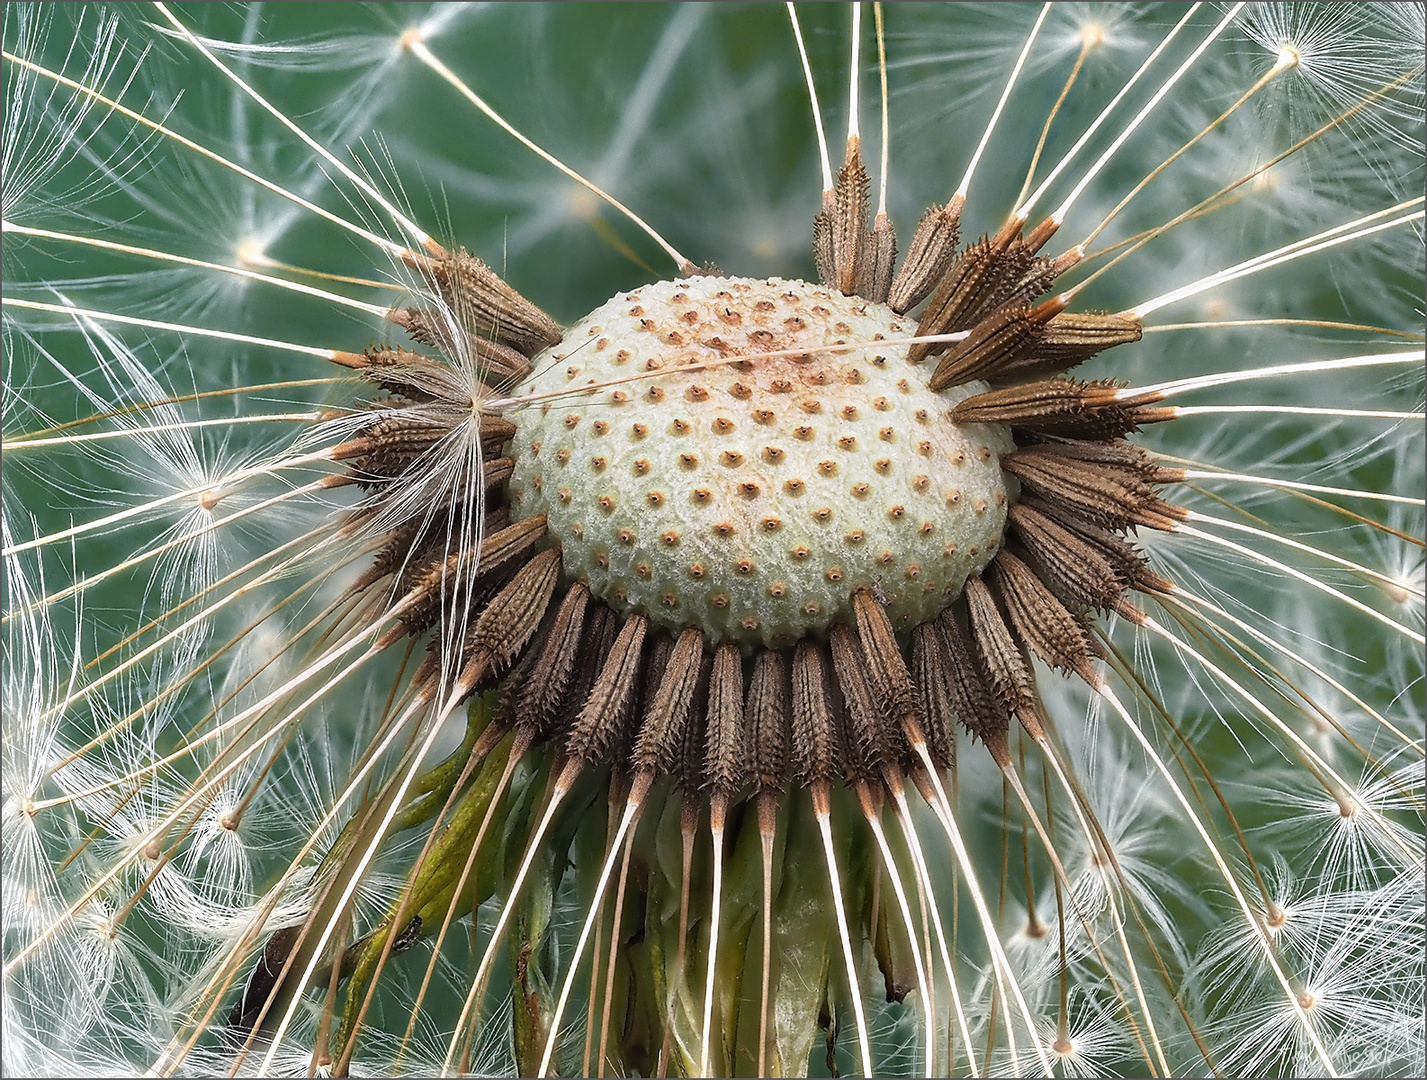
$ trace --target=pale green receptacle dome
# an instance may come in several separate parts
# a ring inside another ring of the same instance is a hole
[[[518,515],[547,514],[550,536],[562,545],[565,571],[618,611],[639,611],[670,631],[698,625],[709,639],[785,645],[849,617],[854,589],[878,588],[895,627],[908,627],[938,614],[996,552],[1005,522],[1008,487],[998,456],[1014,448],[1006,428],[952,423],[949,410],[986,386],[974,382],[937,394],[926,386],[934,364],[910,365],[900,344],[692,367],[733,356],[911,337],[916,322],[879,305],[798,281],[696,277],[657,283],[617,296],[568,329],[561,344],[541,354],[517,395],[564,394],[517,410],[510,495]]]

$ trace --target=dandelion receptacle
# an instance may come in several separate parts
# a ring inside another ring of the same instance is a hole
[[[172,5],[7,5],[4,12],[4,413],[3,1062],[16,1075],[1414,1075],[1423,1040],[1423,8],[1419,5]]]

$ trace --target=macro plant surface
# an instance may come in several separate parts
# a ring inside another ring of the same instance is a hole
[[[1411,1075],[1423,1056],[1422,9],[1420,5],[174,6],[5,6],[3,1065],[6,1073],[1168,1075]]]

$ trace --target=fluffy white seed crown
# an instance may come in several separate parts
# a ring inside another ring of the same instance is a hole
[[[998,461],[1014,444],[1002,426],[953,424],[950,409],[986,385],[973,382],[938,395],[925,386],[934,365],[910,365],[903,346],[875,344],[912,335],[916,325],[885,307],[798,281],[697,277],[653,284],[614,298],[568,329],[561,344],[537,357],[520,395],[600,387],[547,400],[517,411],[510,496],[518,515],[547,514],[551,538],[561,544],[565,571],[618,611],[640,611],[669,631],[698,625],[710,642],[733,640],[781,646],[851,617],[851,596],[860,586],[879,590],[895,627],[907,627],[937,615],[997,551],[1005,522],[1009,482]],[[702,362],[792,349],[807,352],[695,369]],[[823,346],[866,341],[870,347],[829,353]],[[647,371],[658,375],[612,384]]]

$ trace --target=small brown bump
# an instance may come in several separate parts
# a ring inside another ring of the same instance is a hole
[[[636,539],[636,535],[631,529],[620,529],[617,535],[617,539],[622,543],[626,545],[632,545]]]
[[[710,598],[710,602],[716,607],[721,609],[729,607],[730,599],[726,593],[715,593]]]
[[[858,418],[858,409],[852,405],[842,407],[841,415],[845,420],[854,421]]]
[[[795,437],[801,441],[808,441],[813,438],[815,431],[814,427],[805,425],[795,428],[793,433]]]
[[[925,424],[929,422],[930,418],[930,413],[925,409],[919,409],[914,412],[914,417],[918,423]]]
[[[530,444],[532,456],[538,456],[543,445],[543,440],[532,440]]]
[[[914,580],[920,577],[921,569],[918,564],[910,564],[905,571],[905,577],[909,580]]]
[[[597,500],[597,504],[604,513],[612,512],[617,505],[617,501],[613,495],[607,493],[600,496]]]
[[[678,607],[679,601],[677,594],[671,591],[667,591],[661,594],[661,604],[668,608]]]
[[[792,383],[788,380],[780,378],[771,381],[769,385],[770,392],[775,393],[786,393],[792,390]]]
[[[620,603],[627,601],[628,595],[627,589],[622,586],[616,586],[613,592],[615,600]]]
[[[712,493],[709,489],[703,488],[699,488],[692,491],[692,497],[694,501],[701,504],[706,503],[712,498]]]
[[[879,459],[874,462],[874,468],[879,474],[886,475],[891,471],[892,463],[890,459]]]
[[[678,532],[674,530],[668,530],[661,535],[660,540],[667,546],[677,546],[681,540]]]
[[[854,451],[856,448],[856,438],[851,436],[846,436],[839,438],[838,443],[839,448],[845,451]]]
[[[860,529],[854,529],[847,534],[846,541],[850,544],[861,544],[865,539],[865,532]]]
[[[681,317],[684,322],[691,326],[696,325],[700,320],[699,314],[695,309],[684,313]]]
[[[833,510],[829,507],[824,506],[813,511],[811,515],[813,519],[820,523],[825,523],[831,520],[833,516]]]
[[[568,503],[572,497],[572,493],[570,488],[566,486],[562,486],[557,491],[557,497],[562,502]]]
[[[610,426],[607,422],[600,420],[593,423],[592,427],[596,435],[605,435],[610,430]]]
[[[992,454],[988,447],[982,445],[977,447],[976,455],[983,463],[987,463],[991,460]]]
[[[731,523],[726,521],[718,523],[713,526],[713,530],[717,535],[726,537],[733,534],[736,530],[735,526]]]
[[[760,524],[763,530],[767,532],[775,532],[783,526],[780,518],[770,516],[763,519]]]
[[[792,478],[784,482],[783,488],[788,494],[796,496],[801,494],[805,488],[805,484],[803,480],[796,478]]]
[[[720,456],[720,463],[728,467],[736,467],[742,464],[744,460],[744,456],[739,452],[731,450],[724,450]]]
[[[904,393],[910,392],[911,388],[907,379],[903,378],[898,381],[897,386],[898,390]]]
[[[793,559],[800,561],[804,560],[810,557],[812,553],[810,548],[800,545],[791,549],[790,554]]]
[[[871,491],[871,485],[865,482],[858,482],[853,485],[850,490],[853,495],[860,499],[865,498]]]
[[[685,395],[686,400],[693,402],[703,401],[707,399],[709,395],[707,388],[699,385],[693,385],[686,390]]]
[[[662,401],[665,396],[665,391],[660,387],[656,386],[652,386],[646,391],[645,398],[651,402],[657,402]]]
[[[929,441],[922,441],[917,444],[917,452],[923,456],[931,456],[933,449],[933,444]]]
[[[806,320],[799,316],[793,316],[784,320],[784,326],[791,331],[800,331],[806,327]]]
[[[607,569],[609,565],[609,559],[607,553],[601,552],[596,555],[595,560],[596,565],[602,569]]]
[[[821,402],[817,399],[808,398],[803,400],[800,404],[800,408],[805,412],[811,414],[817,414],[821,412],[822,408]]]
[[[837,475],[838,469],[837,462],[826,460],[817,464],[818,471],[821,475],[829,477]]]
[[[740,483],[739,488],[742,495],[747,498],[755,498],[760,494],[761,488],[756,482],[750,481]]]
[[[642,578],[648,579],[653,571],[650,564],[646,562],[641,562],[635,565],[635,573]]]
[[[732,385],[729,391],[731,395],[740,400],[745,400],[751,397],[753,392],[752,388],[743,383],[739,382]]]
[[[611,401],[616,404],[622,404],[628,402],[629,398],[629,394],[625,391],[621,390],[614,390],[611,395]]]
[[[815,385],[822,386],[826,385],[830,382],[830,378],[828,374],[824,369],[816,372],[807,380],[810,384]]]
[[[843,580],[844,574],[844,570],[839,567],[830,567],[824,571],[824,576],[827,581],[834,584]]]
[[[584,533],[584,527],[582,523],[577,522],[571,525],[571,534],[577,539],[583,538]]]
[[[912,485],[913,489],[920,492],[926,489],[930,483],[930,478],[925,475],[917,475],[913,480]]]
[[[887,399],[879,396],[873,400],[872,404],[874,409],[878,411],[888,411],[891,406]]]
[[[632,469],[635,475],[644,475],[648,473],[651,467],[650,462],[646,459],[638,459],[632,464]]]
[[[591,466],[594,471],[601,472],[607,467],[608,461],[604,456],[595,456],[591,458]]]
[[[888,517],[894,520],[899,520],[905,516],[905,508],[899,504],[895,504],[888,509]]]
[[[665,500],[665,494],[661,491],[651,491],[646,494],[646,499],[650,506],[657,507],[662,506]]]
[[[568,429],[573,429],[578,425],[581,419],[581,416],[577,414],[570,414],[565,417],[564,422],[564,426]]]
[[[603,337],[596,342],[595,351],[602,351],[607,348],[610,343],[608,337]]]
[[[778,581],[771,584],[767,590],[767,594],[771,597],[777,599],[786,595],[787,587],[785,583]]]
[[[754,310],[758,312],[770,312],[776,310],[776,306],[772,301],[766,300],[755,301]]]
[[[557,462],[563,465],[564,464],[568,463],[571,456],[571,450],[568,448],[561,448],[555,455]]]
[[[766,409],[758,409],[753,411],[752,415],[755,422],[761,425],[769,425],[773,423],[776,418],[774,411]]]
[[[740,325],[742,321],[741,314],[726,306],[717,316],[719,320],[727,325],[733,326]]]
[[[955,507],[961,502],[962,495],[960,491],[955,489],[949,489],[944,494],[944,500],[947,506]]]
[[[622,364],[628,362],[631,358],[631,354],[628,350],[622,349],[615,354],[616,363]]]
[[[757,618],[753,616],[747,616],[742,619],[741,624],[742,629],[748,632],[752,632],[757,630],[759,626],[759,622]]]
[[[919,529],[920,534],[924,536],[929,535],[935,531],[936,525],[931,521],[924,521],[921,525]]]
[[[730,419],[723,417],[718,417],[712,423],[711,427],[714,433],[719,434],[727,434],[732,432],[735,428],[734,422]]]
[[[671,425],[672,432],[677,435],[684,435],[689,433],[692,429],[689,422],[680,418],[676,418]]]
[[[689,302],[687,294],[681,291],[674,294],[670,299],[670,303],[681,304]]]
[[[762,454],[763,460],[771,464],[778,464],[785,458],[785,452],[781,449],[776,447],[768,446],[763,449]]]
[[[541,476],[538,475],[532,479],[532,486],[537,492],[542,490],[543,481]]]
[[[989,507],[989,505],[987,501],[983,499],[977,499],[973,507],[974,513],[981,515],[985,513]]]
[[[1005,507],[1007,504],[1007,500],[1006,495],[1002,492],[998,492],[995,496],[995,502],[998,507]]]
[[[706,576],[707,570],[703,563],[698,562],[689,565],[688,571],[689,575],[696,579],[701,579]]]
[[[894,429],[891,427],[884,427],[879,430],[879,440],[886,442],[892,442],[894,439]]]
[[[567,379],[572,379],[579,375],[581,371],[579,367],[571,365],[566,368],[566,375]]]
[[[877,562],[882,565],[889,566],[895,562],[895,555],[890,551],[884,549],[877,557]]]
[[[641,317],[644,313],[644,309],[640,306],[636,305],[628,310],[628,315],[632,317]]]
[[[742,575],[749,575],[753,573],[755,568],[754,563],[750,558],[743,558],[736,561],[734,565],[735,571]]]
[[[648,432],[647,426],[642,424],[637,423],[632,425],[631,430],[632,437],[637,440],[641,440],[647,436]]]
[[[810,617],[815,617],[819,615],[821,611],[820,605],[814,601],[810,601],[803,606],[804,614]]]

